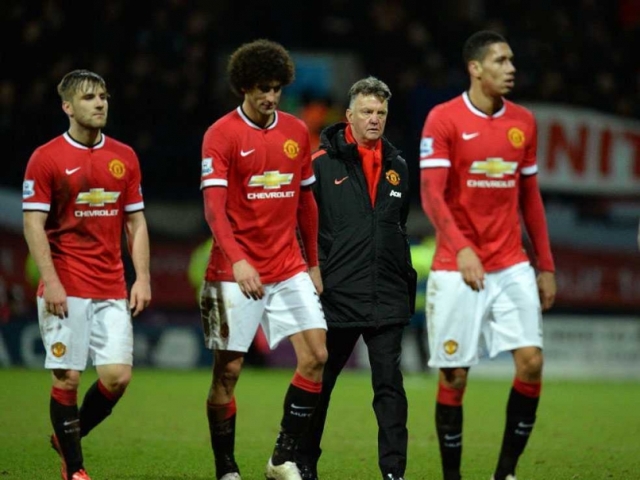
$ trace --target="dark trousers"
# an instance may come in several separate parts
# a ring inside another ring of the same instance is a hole
[[[379,466],[383,475],[390,473],[399,476],[404,475],[406,465],[408,434],[406,426],[408,406],[400,367],[401,347],[404,325],[394,325],[378,328],[329,328],[327,334],[328,360],[324,368],[322,391],[310,423],[309,429],[301,439],[298,449],[299,462],[315,465],[321,453],[320,445],[328,410],[331,394],[339,375],[349,358],[361,334],[367,347],[371,370],[374,397],[373,406],[378,425],[378,450]]]

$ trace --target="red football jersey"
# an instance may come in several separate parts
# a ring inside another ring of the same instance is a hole
[[[486,271],[495,271],[528,259],[523,247],[519,211],[519,189],[520,175],[537,174],[536,154],[537,146],[536,124],[532,112],[505,99],[503,108],[490,117],[473,106],[466,92],[462,95],[435,107],[426,118],[420,146],[420,168],[449,167],[445,200],[461,233],[473,244]],[[437,246],[432,269],[437,270],[457,270],[456,253],[441,235],[436,235]]]
[[[271,283],[283,280],[307,269],[296,234],[297,224],[297,211],[301,186],[310,186],[315,180],[311,165],[309,133],[305,124],[295,116],[279,111],[275,112],[275,120],[267,129],[256,126],[239,107],[214,123],[205,133],[202,148],[202,166],[201,189],[209,187],[224,187],[228,189],[226,212],[236,241],[260,276],[263,283]],[[206,272],[206,281],[234,281],[232,267],[228,259],[215,243]]]
[[[90,148],[75,141],[66,133],[35,149],[27,165],[23,187],[23,210],[48,212],[45,228],[51,248],[51,254],[56,271],[68,295],[82,298],[103,299],[120,299],[127,298],[121,247],[125,213],[133,213],[144,209],[141,187],[141,174],[137,156],[129,146],[102,135],[102,141]],[[38,295],[42,295],[43,287],[41,282],[38,289]]]

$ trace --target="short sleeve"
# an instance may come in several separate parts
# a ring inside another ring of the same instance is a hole
[[[49,157],[41,149],[37,149],[30,158],[26,168],[23,184],[23,204],[23,211],[41,211],[50,212],[54,177],[54,170]]]
[[[302,162],[301,175],[301,186],[306,187],[312,185],[316,181],[312,165],[312,161],[310,147],[310,138],[308,129],[303,125],[304,131],[304,141],[301,147],[301,158]]]
[[[125,203],[124,209],[126,213],[133,213],[144,209],[144,204],[142,191],[141,172],[139,161],[137,155],[132,151],[131,174],[128,179]]]
[[[451,167],[451,137],[450,133],[451,125],[446,116],[441,108],[435,107],[427,116],[424,124],[420,144],[420,168]]]
[[[529,122],[528,137],[526,139],[524,160],[521,169],[522,175],[532,175],[538,173],[537,160],[537,123],[532,113]]]
[[[230,140],[215,124],[207,130],[204,136],[202,146],[201,177],[200,189],[212,186],[222,186],[226,187],[228,183],[227,177],[230,163],[232,147]]]

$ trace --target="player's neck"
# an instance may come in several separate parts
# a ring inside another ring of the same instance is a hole
[[[487,115],[491,116],[501,109],[504,103],[501,96],[496,97],[489,95],[482,91],[481,87],[477,85],[472,85],[469,90],[468,93],[469,100],[474,107]]]
[[[90,147],[95,145],[101,141],[102,137],[101,130],[99,129],[90,129],[84,128],[78,125],[72,124],[68,131],[69,136],[75,141],[83,145]]]
[[[241,107],[244,114],[256,125],[262,128],[266,128],[274,122],[275,118],[275,113],[273,113],[266,115],[255,109],[249,103],[245,101]]]

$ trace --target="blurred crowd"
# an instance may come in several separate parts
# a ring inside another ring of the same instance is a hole
[[[354,53],[361,59],[365,75],[372,74],[387,82],[394,93],[387,133],[410,161],[417,158],[418,138],[426,113],[435,104],[459,94],[468,83],[461,59],[462,42],[475,30],[487,28],[502,32],[512,44],[518,74],[513,100],[547,101],[587,107],[628,117],[640,117],[640,58],[635,53],[640,45],[640,2],[633,0],[450,0],[444,3],[419,0],[373,0],[364,4],[350,0],[326,0],[319,2],[164,0],[134,4],[121,0],[75,2],[68,0],[3,1],[0,5],[0,23],[4,46],[0,51],[0,140],[5,150],[0,185],[19,188],[27,159],[35,147],[63,131],[69,123],[60,109],[55,87],[65,72],[77,68],[89,68],[105,76],[112,97],[109,123],[105,132],[134,146],[141,158],[146,197],[167,200],[198,200],[201,137],[208,125],[239,102],[227,88],[220,88],[225,66],[218,57],[243,42],[263,37],[279,41],[290,50]],[[346,98],[305,98],[297,113],[308,122],[315,136],[326,122],[338,120],[346,105]]]

